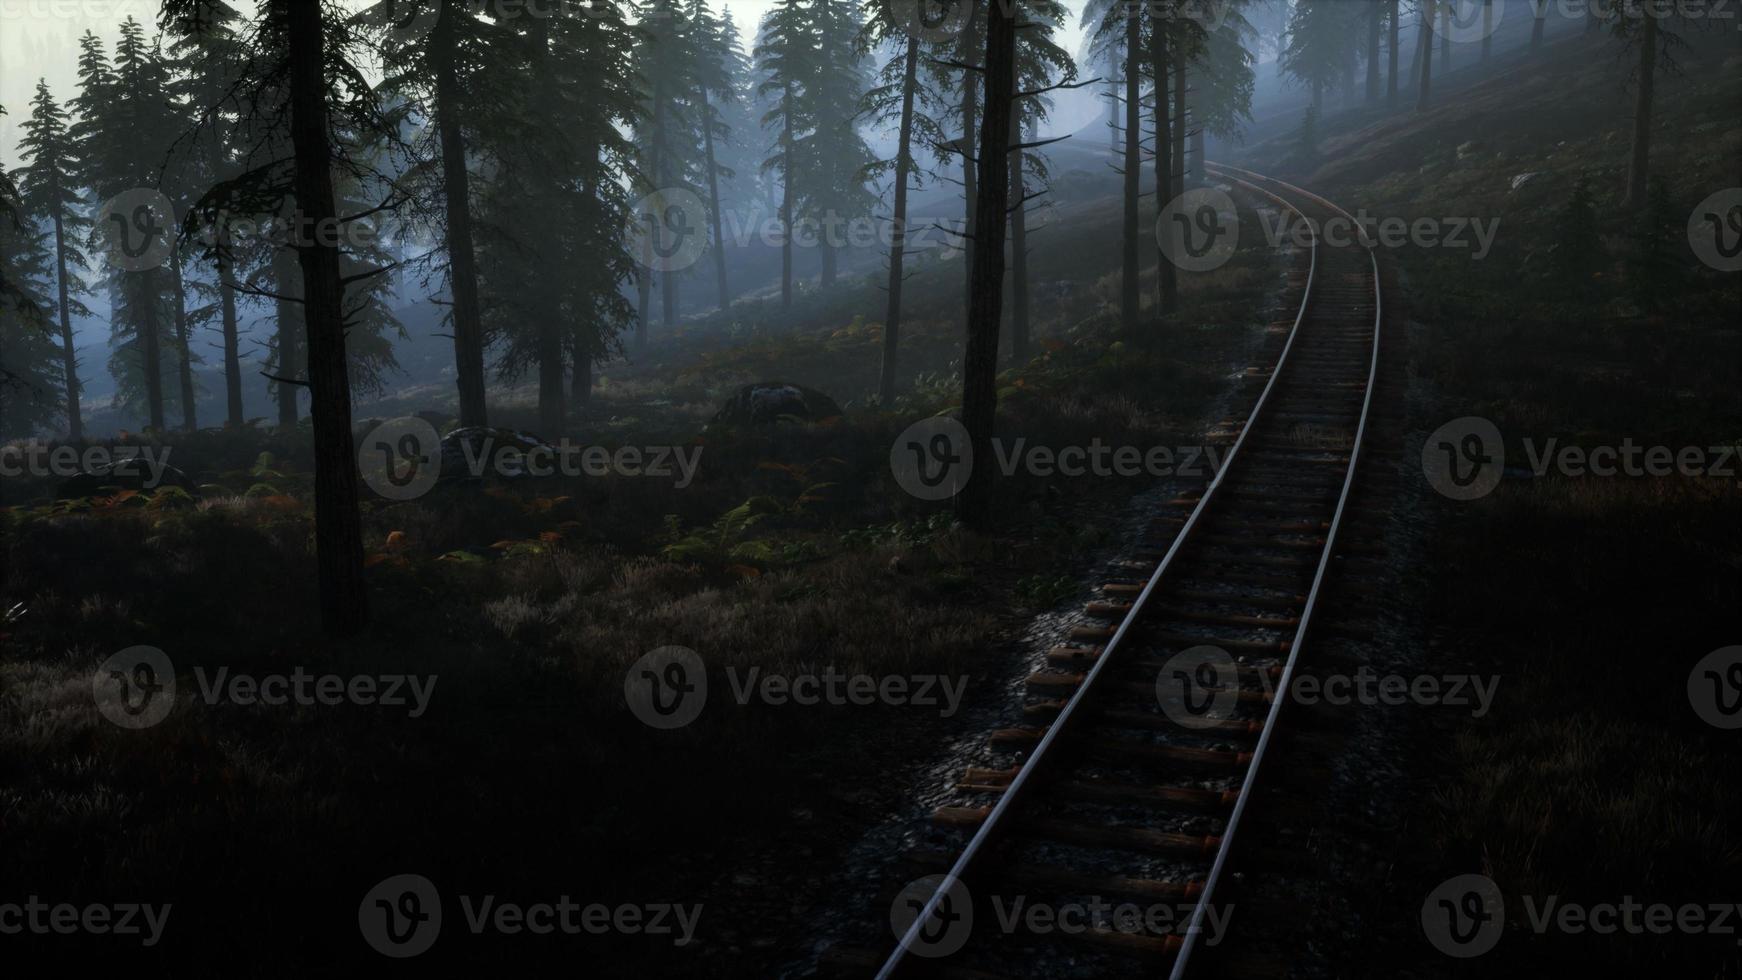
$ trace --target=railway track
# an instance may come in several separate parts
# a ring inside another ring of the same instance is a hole
[[[1224,876],[1266,755],[1283,718],[1286,691],[1301,660],[1322,588],[1335,558],[1372,405],[1382,312],[1377,262],[1368,244],[1336,244],[1317,232],[1324,220],[1347,213],[1305,190],[1247,171],[1210,163],[1209,171],[1307,220],[1314,231],[1304,297],[1280,356],[1216,477],[1155,514],[1142,548],[1087,609],[1088,618],[1027,682],[1024,726],[994,732],[992,748],[1022,760],[1011,768],[969,768],[955,788],[966,805],[939,808],[933,823],[968,838],[959,851],[911,855],[913,865],[950,869],[912,882],[895,901],[896,944],[887,954],[839,959],[836,965],[879,977],[934,976],[980,980],[1002,977],[1186,976],[1232,894]]]

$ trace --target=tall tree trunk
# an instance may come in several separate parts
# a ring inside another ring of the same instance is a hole
[[[635,339],[635,346],[638,351],[646,349],[648,338],[648,322],[650,314],[651,269],[639,269],[635,274],[638,300]]]
[[[1121,286],[1121,327],[1128,338],[1137,336],[1139,317],[1139,211],[1141,163],[1140,154],[1140,99],[1139,78],[1141,69],[1139,7],[1127,3],[1125,22],[1125,141],[1123,169],[1122,269]]]
[[[542,226],[536,231],[542,241],[538,253],[543,266],[539,273],[547,282],[546,290],[540,290],[539,305],[541,309],[535,342],[538,365],[538,424],[544,437],[555,439],[566,430],[564,339],[568,331],[564,324],[560,298],[549,294],[549,284],[561,281],[563,273],[554,260],[561,250],[549,238],[547,229]],[[541,89],[555,89],[551,66],[549,33],[551,18],[533,17],[529,38],[534,50],[532,65],[534,85]],[[548,112],[548,103],[540,102],[538,111],[539,125],[548,130],[557,130],[562,123]]]
[[[461,119],[462,98],[456,72],[455,32],[459,18],[465,16],[459,0],[442,0],[432,39],[436,84],[436,111],[445,196],[445,216],[450,267],[456,374],[459,397],[459,420],[462,427],[487,425],[487,413],[482,326],[470,210],[469,178]],[[310,323],[311,357],[313,327]]]
[[[572,364],[571,406],[578,418],[583,418],[589,406],[593,388],[593,368],[592,357],[585,353],[581,343],[583,339],[578,330],[575,337],[576,351]]]
[[[315,457],[316,548],[322,623],[328,635],[347,636],[363,630],[368,620],[368,600],[363,579],[363,551],[358,499],[358,469],[351,428],[351,410],[339,252],[335,244],[317,241],[299,250],[303,272]],[[291,0],[285,3],[290,81],[290,124],[294,154],[294,189],[297,200],[314,227],[329,227],[337,217],[331,175],[332,152],[327,117],[322,5]]]
[[[1009,200],[1008,171],[1009,133],[1015,75],[1016,29],[1013,10],[1000,3],[987,4],[986,52],[984,78],[985,110],[980,127],[975,224],[981,237],[974,252],[963,364],[962,420],[968,436],[975,465],[957,499],[958,517],[969,527],[985,530],[991,523],[991,482],[997,472],[992,448],[997,400],[996,380],[1005,268],[1003,243]]]
[[[192,357],[190,332],[185,301],[182,257],[178,248],[172,252],[170,267],[175,298],[174,309],[174,319],[177,341],[180,347],[178,362],[178,377],[184,432],[197,432],[197,423],[194,386],[191,364]]]
[[[703,87],[698,90],[703,124],[705,162],[708,176],[710,217],[717,284],[719,309],[724,310],[730,305],[721,218],[720,199],[712,116],[707,90]]]
[[[1381,38],[1381,23],[1384,8],[1375,4],[1368,13],[1368,29],[1366,49],[1367,70],[1366,77],[1366,102],[1371,103],[1378,101],[1380,85],[1380,65],[1379,61]]]
[[[1547,5],[1550,0],[1532,0],[1534,19],[1530,44],[1530,51],[1535,52],[1541,48],[1545,40],[1547,16]]]
[[[789,77],[783,87],[784,114],[781,137],[782,147],[782,196],[780,208],[780,219],[783,231],[781,296],[783,310],[790,309],[793,291],[793,220],[795,163],[792,127],[793,123],[794,97],[793,85]]]
[[[226,425],[237,430],[245,424],[239,355],[239,334],[235,293],[230,284],[232,273],[229,258],[221,252],[217,260],[222,326],[222,344],[226,393]]]
[[[1640,211],[1646,206],[1650,159],[1651,131],[1655,85],[1655,68],[1658,55],[1659,17],[1647,15],[1643,19],[1632,140],[1627,179],[1625,208],[1629,211]]]
[[[1429,42],[1424,44],[1422,55],[1422,68],[1417,107],[1418,111],[1424,110],[1430,105],[1431,84],[1433,68],[1433,45]],[[1437,13],[1435,0],[1423,0],[1424,18],[1423,22],[1424,38]]]
[[[1028,362],[1030,322],[1029,318],[1028,267],[1024,194],[1024,154],[1019,148],[1009,154],[1009,190],[1013,205],[1010,218],[1011,294],[1011,355],[1013,364],[1020,366]],[[1010,127],[1011,145],[1018,148],[1022,141],[1022,110],[1013,102]]]
[[[1177,196],[1184,193],[1186,135],[1189,124],[1187,101],[1188,90],[1186,65],[1188,58],[1182,42],[1179,54],[1172,58],[1174,81],[1172,93],[1173,104],[1172,135],[1172,195]]]
[[[1152,137],[1155,185],[1154,193],[1158,218],[1174,197],[1173,150],[1172,127],[1169,120],[1170,102],[1170,44],[1164,20],[1158,17],[1153,20],[1150,35],[1151,74],[1154,81],[1152,96]],[[1156,239],[1156,303],[1158,316],[1168,316],[1176,310],[1178,286],[1177,271]]]
[[[62,346],[63,371],[65,383],[69,441],[78,441],[83,437],[80,389],[77,373],[77,360],[70,317],[63,207],[57,202],[53,217],[57,270],[58,312]]]
[[[294,253],[287,249],[277,249],[273,254],[272,265],[278,298],[275,302],[276,352],[278,426],[287,429],[294,428],[298,421],[298,384],[292,382],[301,371],[303,323],[301,273]]]
[[[1399,90],[1400,38],[1400,0],[1389,0],[1387,17],[1389,22],[1388,65],[1387,86],[1387,100],[1390,105],[1396,105]]]
[[[1484,63],[1491,58],[1492,52],[1494,25],[1494,5],[1493,0],[1484,0],[1483,11],[1483,35],[1481,59]]]
[[[838,249],[830,237],[832,233],[826,226],[819,229],[819,248],[821,269],[819,280],[822,288],[827,289],[835,285],[838,273]]]
[[[1206,129],[1201,123],[1191,129],[1190,133],[1191,145],[1186,176],[1188,186],[1201,186],[1205,178],[1204,166],[1206,159]],[[1196,105],[1196,98],[1192,101]]]
[[[1419,87],[1421,80],[1424,62],[1423,53],[1431,47],[1431,34],[1425,6],[1426,0],[1422,0],[1423,5],[1418,10],[1418,35],[1411,66],[1410,80],[1412,86]]]
[[[901,110],[895,166],[893,224],[889,263],[886,312],[879,389],[879,406],[886,412],[894,405],[902,308],[903,267],[912,130],[919,55],[919,40],[911,37],[906,42]]]
[[[963,248],[964,252],[964,286],[967,302],[971,304],[973,285],[972,273],[976,246],[977,162],[973,159],[977,136],[976,130],[979,107],[979,91],[982,81],[978,72],[966,69],[963,73],[963,87],[961,108],[963,132],[961,137],[964,198]],[[979,53],[974,45],[980,23],[979,3],[973,2],[968,24],[963,35],[965,41],[964,64],[977,67],[980,63]]]
[[[1442,75],[1452,69],[1451,18],[1451,0],[1439,4],[1439,13],[1441,28],[1440,45],[1441,69]]]
[[[137,304],[143,308],[145,314],[140,318],[138,340],[144,368],[149,425],[153,430],[162,431],[166,427],[164,406],[161,349],[161,270],[153,270],[128,274],[132,280]]]

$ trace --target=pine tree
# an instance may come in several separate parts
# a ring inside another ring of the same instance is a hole
[[[35,216],[27,214],[13,178],[0,170],[0,440],[32,436],[58,422],[62,413],[58,394],[66,384],[61,372],[61,355],[53,343],[48,307],[51,260],[46,236],[36,226]],[[0,106],[0,117],[7,112]]]
[[[170,84],[173,97],[190,110],[193,130],[184,140],[183,161],[205,188],[237,176],[230,139],[233,135],[236,110],[231,92],[244,66],[245,53],[236,32],[242,17],[226,0],[205,0],[181,15],[166,17],[161,25],[172,40],[167,52],[184,71]],[[239,278],[232,251],[213,247],[218,230],[216,221],[199,229],[209,244],[202,256],[213,263],[213,282],[190,280],[187,287],[206,301],[186,315],[190,328],[219,320],[226,409],[226,425],[234,429],[244,424],[238,307],[235,285]]]
[[[703,113],[698,103],[703,69],[697,28],[691,21],[683,0],[650,0],[639,8],[638,28],[641,38],[633,62],[642,68],[641,77],[644,88],[636,141],[643,155],[644,191],[687,192],[700,196],[700,188],[706,182]],[[683,270],[671,270],[658,273],[663,323],[671,327],[678,317],[677,279]],[[684,214],[681,220],[701,224],[706,216]]]
[[[169,91],[170,70],[137,21],[130,17],[121,26],[112,69],[100,60],[100,44],[87,45],[85,63],[94,70],[81,73],[82,90],[78,106],[81,116],[79,158],[84,166],[83,183],[95,190],[98,201],[108,201],[123,193],[143,189],[163,192],[173,199],[174,188],[164,186],[170,148],[182,129],[182,119]],[[119,404],[145,412],[150,428],[163,430],[168,397],[163,381],[165,370],[175,370],[179,354],[174,329],[178,296],[173,266],[128,270],[110,266],[106,279],[112,309],[110,370],[116,381]]]
[[[393,0],[370,11],[382,23],[388,14],[414,17],[426,11],[436,14],[429,32],[407,43],[389,45],[385,58],[391,74],[384,87],[404,99],[399,112],[413,110],[432,122],[416,152],[419,159],[435,161],[439,175],[423,181],[442,201],[439,223],[445,253],[444,276],[451,302],[446,316],[452,329],[461,426],[484,426],[488,415],[485,387],[485,352],[474,231],[472,176],[468,167],[475,135],[467,120],[485,118],[502,103],[499,87],[507,76],[483,70],[492,57],[485,35],[489,30],[464,0]]]
[[[871,123],[896,130],[895,156],[873,162],[861,176],[874,182],[891,176],[893,203],[882,357],[879,386],[879,405],[886,410],[894,404],[902,313],[903,272],[907,233],[907,201],[909,189],[923,187],[925,180],[937,178],[914,153],[916,143],[934,147],[944,142],[943,128],[933,114],[950,108],[934,89],[920,86],[920,64],[926,44],[912,30],[905,27],[890,0],[868,0],[865,6],[865,25],[859,39],[861,53],[867,56],[882,49],[893,52],[862,99],[860,113]]]
[[[633,316],[620,287],[633,276],[634,264],[619,231],[628,226],[630,202],[623,175],[633,172],[635,149],[622,134],[636,123],[640,95],[629,72],[630,31],[618,8],[597,4],[590,15],[570,12],[549,18],[523,18],[515,23],[520,54],[497,63],[506,78],[534,78],[538,83],[511,88],[512,98],[481,133],[488,177],[480,199],[480,257],[484,283],[493,299],[485,321],[502,346],[496,369],[505,378],[536,371],[539,382],[540,427],[559,432],[566,414],[563,386],[565,357],[577,409],[590,397],[592,367],[620,350],[619,335]]]
[[[688,10],[688,20],[695,57],[694,81],[698,123],[703,141],[702,171],[707,187],[708,218],[720,309],[725,309],[730,303],[722,220],[721,179],[735,178],[737,170],[721,161],[720,149],[740,136],[725,119],[723,112],[742,101],[742,87],[749,65],[730,17],[715,17],[705,0],[691,0]]]
[[[815,72],[816,53],[813,46],[812,25],[805,0],[778,0],[762,23],[754,53],[755,64],[762,77],[757,89],[758,95],[774,97],[774,103],[761,120],[762,128],[773,133],[773,142],[761,168],[764,173],[780,176],[779,222],[782,230],[782,264],[781,293],[783,309],[790,309],[793,292],[793,228],[801,167],[796,150],[797,135],[815,128],[815,121],[803,85]]]
[[[78,150],[67,124],[67,115],[54,98],[45,81],[39,80],[24,138],[20,141],[20,158],[28,163],[21,174],[20,187],[23,209],[48,221],[52,229],[56,299],[53,307],[58,314],[61,348],[61,371],[65,384],[65,407],[69,440],[79,440],[83,436],[77,363],[71,319],[74,314],[85,318],[92,314],[79,298],[91,294],[83,276],[91,267],[83,244],[91,228],[78,182]]]
[[[1361,6],[1341,0],[1297,0],[1289,30],[1289,40],[1282,58],[1282,71],[1311,89],[1313,96],[1313,106],[1322,116],[1326,92],[1345,85],[1359,56]],[[1432,0],[1422,0],[1431,5]]]
[[[1658,75],[1680,73],[1676,52],[1687,45],[1676,32],[1676,20],[1684,15],[1673,0],[1638,0],[1642,6],[1636,13],[1611,17],[1613,34],[1621,41],[1624,51],[1637,51],[1637,61],[1627,83],[1634,89],[1635,102],[1623,208],[1630,212],[1640,212],[1649,205],[1648,190],[1654,105]]]
[[[862,26],[853,0],[814,0],[810,11],[816,55],[801,90],[814,126],[809,133],[796,140],[794,148],[805,171],[801,209],[816,226],[821,262],[820,285],[825,289],[835,284],[839,251],[847,223],[869,216],[876,200],[865,185],[863,175],[875,158],[856,125],[860,100],[868,81],[861,56],[854,46]]]
[[[1122,164],[1123,198],[1121,242],[1121,329],[1129,337],[1136,337],[1139,317],[1139,259],[1140,241],[1139,210],[1141,167],[1141,79],[1155,52],[1144,41],[1143,7],[1132,0],[1092,0],[1083,13],[1085,23],[1094,25],[1092,51],[1119,69],[1123,82],[1124,143]]]
[[[989,3],[986,13],[984,72],[984,111],[980,119],[977,152],[976,247],[972,261],[966,337],[963,356],[961,413],[974,459],[991,459],[997,403],[997,359],[1005,269],[1004,241],[1009,205],[1008,157],[1015,90],[1017,37],[1016,12],[1000,3]],[[955,499],[959,518],[969,527],[986,528],[991,522],[991,483],[994,467],[976,467]]]
[[[1009,163],[1011,261],[1011,357],[1018,365],[1028,360],[1030,326],[1029,321],[1028,249],[1026,224],[1029,201],[1039,197],[1050,178],[1046,156],[1036,151],[1044,142],[1027,140],[1048,118],[1052,100],[1044,93],[1060,87],[1073,86],[1078,72],[1071,56],[1054,41],[1054,35],[1070,11],[1057,0],[1029,0],[1018,9],[1017,41],[1013,83]]]
[[[367,626],[369,605],[363,578],[357,463],[351,427],[351,367],[346,333],[356,325],[346,298],[362,279],[381,275],[377,269],[348,274],[343,243],[331,236],[342,213],[334,174],[358,181],[374,200],[391,177],[371,166],[376,144],[395,142],[397,134],[372,85],[362,84],[358,60],[372,49],[352,18],[341,15],[329,0],[265,0],[248,50],[249,66],[235,96],[245,152],[241,176],[203,194],[192,209],[202,214],[218,199],[246,202],[241,214],[295,213],[298,229],[315,229],[317,233],[295,241],[302,288],[299,298],[315,458],[315,540],[322,624],[329,636],[349,636]],[[205,0],[164,0],[164,18],[195,15]]]

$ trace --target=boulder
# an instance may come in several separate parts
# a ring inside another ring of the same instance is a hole
[[[440,481],[478,477],[525,478],[523,454],[540,449],[550,452],[552,461],[556,450],[536,435],[511,429],[482,426],[459,428],[442,437],[440,444],[441,454]],[[502,454],[504,449],[517,449],[518,453]],[[474,469],[481,462],[483,473],[475,473]]]
[[[804,386],[785,382],[762,382],[742,386],[720,409],[713,418],[713,423],[731,425],[771,425],[783,419],[813,422],[841,416],[842,412],[837,403],[827,395]]]
[[[63,481],[56,489],[56,499],[74,499],[90,497],[111,496],[120,491],[129,490],[149,492],[161,487],[178,487],[195,498],[199,497],[198,485],[186,474],[174,466],[160,464],[161,470],[156,470],[142,458],[134,457],[100,465]]]

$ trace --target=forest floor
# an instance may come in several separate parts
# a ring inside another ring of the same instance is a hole
[[[1461,216],[1500,223],[1491,253],[1407,247],[1384,252],[1404,288],[1399,315],[1412,334],[1412,417],[1405,457],[1415,459],[1438,426],[1465,415],[1491,420],[1505,440],[1505,477],[1488,497],[1459,503],[1416,483],[1435,518],[1421,621],[1438,657],[1500,678],[1498,702],[1484,717],[1441,711],[1401,762],[1428,791],[1407,802],[1399,836],[1379,846],[1394,861],[1358,883],[1360,907],[1390,911],[1365,924],[1341,975],[1438,975],[1733,976],[1742,970],[1742,946],[1722,929],[1649,933],[1534,926],[1530,912],[1547,904],[1709,906],[1733,901],[1742,870],[1742,742],[1702,720],[1690,703],[1690,671],[1707,653],[1737,642],[1742,590],[1742,483],[1736,475],[1602,476],[1533,468],[1544,447],[1697,447],[1713,463],[1742,440],[1742,282],[1692,263],[1684,228],[1696,203],[1742,178],[1742,60],[1734,39],[1696,36],[1677,54],[1682,72],[1661,82],[1653,150],[1655,170],[1666,178],[1669,205],[1656,235],[1679,246],[1669,264],[1649,272],[1637,221],[1619,208],[1629,149],[1627,63],[1607,36],[1554,43],[1541,60],[1510,59],[1494,79],[1438,85],[1435,106],[1424,114],[1354,112],[1321,127],[1316,155],[1288,139],[1252,147],[1243,165],[1284,174],[1344,205],[1378,216]],[[1494,951],[1469,962],[1447,959],[1422,940],[1423,899],[1446,878],[1484,873],[1501,888],[1507,931]],[[1571,242],[1567,206],[1580,179],[1589,180],[1601,243],[1577,282],[1562,280],[1558,253]]]
[[[952,524],[947,507],[905,495],[889,473],[890,446],[906,423],[949,407],[955,392],[944,382],[916,385],[895,413],[855,410],[835,421],[737,430],[705,425],[714,405],[738,381],[776,377],[849,393],[875,376],[880,292],[868,280],[807,298],[789,327],[717,344],[673,338],[601,387],[599,441],[702,451],[692,484],[621,476],[443,485],[413,502],[375,501],[364,510],[374,628],[351,642],[322,641],[315,620],[310,455],[305,433],[207,432],[165,441],[199,497],[161,490],[57,502],[51,480],[9,480],[0,533],[5,654],[0,660],[0,876],[10,893],[78,903],[131,900],[173,904],[176,918],[149,956],[211,974],[253,959],[264,922],[284,941],[249,972],[331,974],[377,958],[354,929],[362,896],[390,874],[421,873],[442,889],[450,923],[462,923],[456,895],[516,902],[700,903],[704,908],[693,942],[643,935],[586,936],[583,954],[598,974],[742,975],[789,959],[755,925],[905,797],[898,773],[935,750],[962,712],[997,696],[1010,642],[1035,613],[1081,595],[1076,572],[1117,540],[1118,514],[1153,479],[1015,475],[1000,484],[994,533],[972,534]],[[1194,446],[1208,411],[1243,375],[1252,342],[1276,313],[1257,302],[1281,281],[1278,254],[1254,234],[1222,271],[1194,280],[1182,314],[1153,345],[1116,339],[1106,280],[1087,272],[1116,249],[1116,212],[1090,201],[1037,243],[1037,266],[1084,275],[1036,302],[1035,357],[1002,376],[1000,432],[1042,446]],[[676,732],[646,727],[625,706],[625,673],[646,651],[674,645],[696,650],[716,687],[702,716]],[[125,731],[101,717],[90,696],[106,657],[143,643],[168,655],[179,686],[173,712],[155,727]],[[786,678],[835,672],[935,684],[934,705],[732,703],[754,670]],[[428,691],[428,704],[258,704],[232,686],[208,692],[220,670],[256,681],[283,675],[408,678]],[[486,935],[443,941],[444,958],[470,964],[568,961],[577,950],[553,937]],[[949,372],[959,325],[914,316],[909,333],[914,375]],[[47,939],[29,953],[138,965],[137,942]],[[938,262],[912,279],[916,310],[959,292],[961,263]]]
[[[867,410],[878,361],[882,294],[869,279],[802,293],[790,315],[753,301],[681,324],[603,378],[585,434],[608,444],[701,447],[694,484],[614,477],[441,488],[416,502],[372,504],[365,515],[375,627],[356,642],[326,643],[315,628],[308,445],[299,434],[207,433],[175,439],[173,463],[203,485],[201,502],[150,493],[55,504],[51,485],[9,482],[0,529],[0,877],[7,899],[172,902],[176,912],[159,947],[49,937],[8,952],[193,973],[343,975],[376,958],[355,930],[359,900],[389,874],[425,874],[448,897],[449,932],[463,931],[458,895],[516,902],[702,903],[694,942],[643,935],[560,937],[489,935],[443,939],[442,959],[474,966],[582,960],[597,975],[743,975],[790,958],[748,923],[779,910],[795,870],[825,868],[912,788],[897,780],[960,724],[937,707],[734,703],[728,670],[966,679],[961,712],[1003,696],[995,677],[1024,623],[1080,593],[1074,572],[1115,541],[1118,513],[1144,481],[1008,479],[998,495],[998,533],[972,535],[894,485],[888,447],[909,421],[950,407],[960,323],[923,312],[960,307],[961,261],[926,257],[909,283],[905,400],[885,412]],[[1723,938],[1533,934],[1513,896],[1559,894],[1583,901],[1719,902],[1742,869],[1737,743],[1690,713],[1685,685],[1694,660],[1733,640],[1742,586],[1736,481],[1510,475],[1490,497],[1438,504],[1429,630],[1505,679],[1495,711],[1448,725],[1412,764],[1446,775],[1413,809],[1389,888],[1398,921],[1379,924],[1365,974],[1450,972],[1419,935],[1421,895],[1450,874],[1484,871],[1503,886],[1513,927],[1484,973],[1712,970]],[[1448,85],[1433,113],[1329,118],[1312,156],[1286,143],[1259,145],[1237,163],[1295,178],[1348,207],[1502,219],[1504,230],[1483,262],[1443,250],[1391,252],[1420,342],[1410,372],[1424,393],[1412,440],[1463,414],[1491,418],[1521,467],[1524,436],[1580,444],[1733,445],[1742,434],[1736,284],[1712,275],[1643,302],[1631,286],[1631,237],[1610,205],[1627,141],[1613,111],[1625,67],[1565,42],[1544,63],[1468,91]],[[1193,279],[1186,313],[1152,347],[1115,340],[1111,308],[1119,239],[1112,197],[1085,195],[1036,237],[1035,359],[1001,377],[1001,431],[1046,444],[1189,445],[1238,371],[1276,276],[1276,255],[1252,240],[1218,273]],[[1735,71],[1706,50],[1664,90],[1659,152],[1682,210],[1742,174]],[[254,705],[204,696],[198,671],[418,677],[434,684],[426,711],[383,705]],[[709,665],[718,706],[677,732],[648,729],[624,705],[625,670],[649,649],[689,646]],[[170,656],[182,688],[175,712],[154,728],[128,732],[99,717],[90,694],[105,657],[143,643]],[[1577,304],[1544,300],[1558,212],[1582,170],[1595,180],[1607,253]],[[705,424],[735,385],[779,378],[830,392],[850,410],[834,424],[733,431]],[[506,402],[498,421],[525,425],[530,407]],[[815,906],[800,896],[786,910],[801,921]]]

